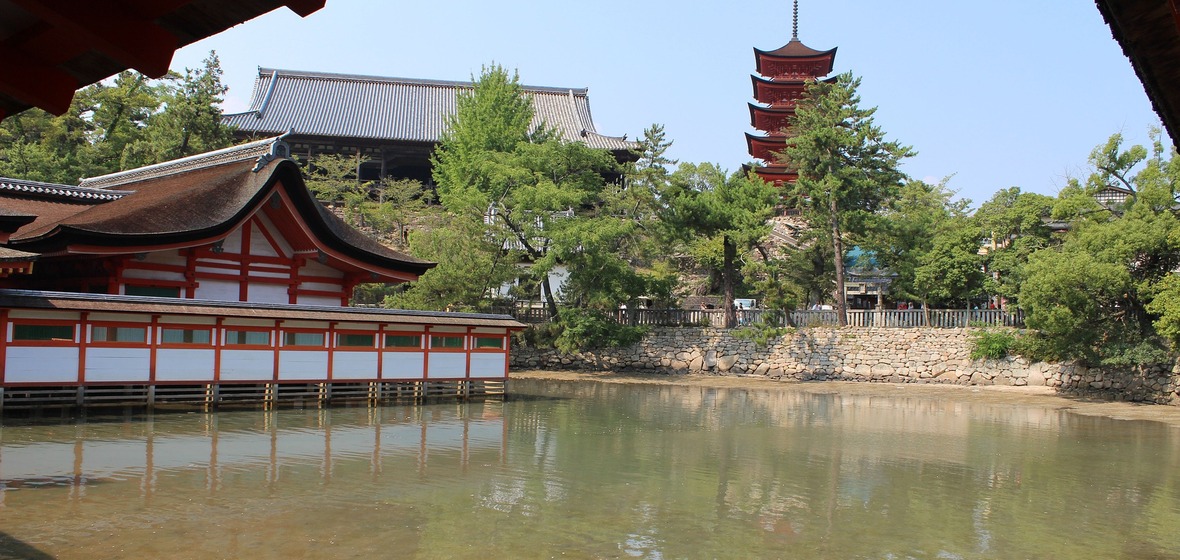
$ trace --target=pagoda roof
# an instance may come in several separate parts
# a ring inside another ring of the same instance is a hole
[[[16,2],[0,1],[0,57],[5,61],[0,67],[0,119],[34,106],[59,115],[69,109],[75,90],[131,68],[154,78],[163,77],[168,71],[175,50],[286,5],[302,17],[323,8],[326,0],[203,0],[161,1],[89,0],[83,1],[20,0]]]
[[[793,39],[785,45],[777,49],[769,51],[754,48],[756,64],[756,71],[760,74],[766,74],[763,70],[763,59],[802,60],[827,60],[824,70],[818,75],[826,75],[832,71],[837,48],[833,48],[826,51],[820,51],[808,47],[796,39]]]
[[[826,56],[835,56],[837,48],[834,48],[824,51],[814,49],[807,46],[797,39],[792,39],[786,44],[774,50],[762,50],[754,47],[755,54],[759,55],[783,58],[816,58]]]
[[[1122,48],[1143,85],[1148,97],[1175,145],[1180,146],[1180,67],[1180,0],[1096,0],[1097,6],[1111,30],[1112,35]]]
[[[454,114],[459,93],[472,90],[473,82],[414,79],[259,68],[248,112],[224,115],[224,123],[237,127],[239,133],[262,134],[278,134],[288,132],[296,136],[311,136],[368,139],[398,142],[437,143],[446,129],[448,116]],[[524,92],[532,97],[535,111],[533,126],[542,122],[557,129],[560,139],[570,142],[582,142],[590,147],[622,152],[638,148],[637,142],[598,133],[591,117],[587,88],[523,86]]]
[[[77,253],[112,253],[198,246],[221,240],[266,204],[288,204],[306,226],[314,244],[323,252],[348,258],[378,272],[392,276],[419,275],[435,265],[390,249],[352,228],[314,199],[304,184],[297,164],[285,156],[287,147],[277,137],[224,150],[96,178],[83,180],[83,184],[100,184],[109,188],[57,186],[56,190],[36,184],[41,190],[34,193],[20,186],[27,182],[0,178],[0,184],[16,186],[0,190],[0,203],[11,212],[37,218],[16,230],[8,237],[7,249],[46,254]],[[114,199],[100,200],[75,196],[76,191],[118,194]],[[261,145],[266,147],[266,154],[259,155]],[[108,187],[118,185],[118,192]]]

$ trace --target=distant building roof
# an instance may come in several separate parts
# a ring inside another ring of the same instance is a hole
[[[463,82],[338,74],[259,68],[248,112],[225,115],[224,121],[245,133],[270,135],[290,132],[294,135],[353,138],[404,142],[437,143],[446,127],[446,117],[454,113],[458,92],[472,88],[472,82]],[[534,125],[542,121],[558,130],[563,140],[582,142],[593,148],[623,151],[635,148],[637,143],[598,133],[591,118],[587,89],[525,86],[524,91],[533,97],[535,112]]]

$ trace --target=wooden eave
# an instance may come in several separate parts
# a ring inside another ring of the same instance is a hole
[[[766,136],[760,136],[746,133],[746,137],[748,146],[748,150],[751,156],[762,160],[769,163],[774,163],[773,152],[785,150],[787,135],[777,134]],[[762,157],[761,153],[770,157]]]
[[[305,17],[323,7],[326,0],[2,0],[0,4],[0,103],[0,119],[34,106],[59,115],[69,109],[75,90],[128,69],[134,69],[150,77],[159,78],[166,74],[177,49],[284,6]]]
[[[128,312],[156,314],[284,320],[300,320],[425,325],[441,325],[479,327],[498,327],[513,330],[522,329],[526,326],[507,315],[396,310],[326,306],[202,300],[171,298],[0,289],[0,308],[41,309],[96,312]]]
[[[1119,43],[1143,85],[1154,109],[1161,119],[1174,145],[1180,147],[1180,0],[1096,0],[1097,7],[1111,30],[1113,38]]]
[[[820,51],[807,47],[797,40],[792,41],[776,50],[768,51],[754,48],[756,63],[756,70],[763,75],[763,62],[771,60],[786,60],[804,62],[817,62],[826,63],[821,67],[826,70],[820,75],[826,75],[834,69],[834,59],[838,48],[833,48],[826,51]]]

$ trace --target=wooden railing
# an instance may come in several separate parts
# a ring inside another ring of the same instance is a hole
[[[958,328],[980,325],[1019,327],[1024,325],[1023,312],[994,309],[912,309],[908,310],[847,310],[848,326],[888,328],[912,328],[917,327]],[[618,309],[613,315],[614,319],[622,324],[658,326],[699,326],[724,327],[724,311],[717,309],[694,310],[678,309],[638,309]],[[736,311],[738,326],[760,323],[768,323],[778,326],[812,327],[838,325],[837,312],[832,310],[792,311],[788,314],[773,310],[754,309]],[[534,307],[518,306],[514,308],[498,308],[496,312],[510,314],[521,322],[533,324],[548,322],[546,309]]]

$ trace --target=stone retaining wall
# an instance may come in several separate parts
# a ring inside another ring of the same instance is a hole
[[[548,349],[513,347],[512,367],[518,369],[563,369],[601,371],[632,371],[674,374],[750,375],[803,381],[822,380],[904,383],[944,383],[966,385],[1045,385],[1057,388],[1059,392],[1157,403],[1180,404],[1180,366],[1113,369],[1087,368],[1073,363],[1057,364],[1033,362],[1014,357],[997,360],[970,360],[971,328],[957,329],[912,328],[908,329],[865,328],[805,328],[761,346],[752,341],[733,336],[733,330],[706,328],[655,328],[641,342],[630,347],[567,354]]]

